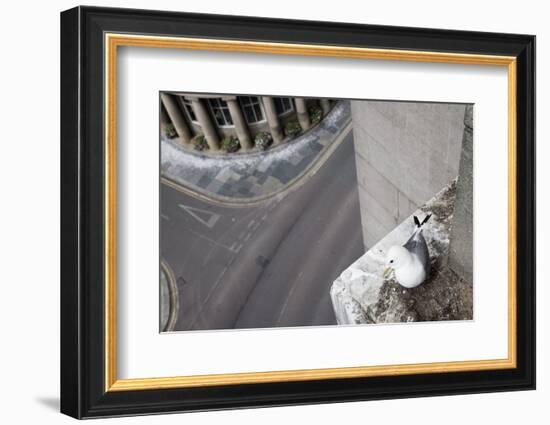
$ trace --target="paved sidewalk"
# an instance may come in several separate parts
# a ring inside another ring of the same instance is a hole
[[[161,141],[161,171],[162,177],[204,196],[219,200],[250,201],[278,193],[308,170],[321,155],[338,137],[350,120],[350,105],[348,101],[340,101],[320,123],[302,135],[291,141],[261,152],[229,154],[214,156],[191,152],[166,139]]]

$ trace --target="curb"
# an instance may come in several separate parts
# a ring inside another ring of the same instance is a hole
[[[173,271],[167,262],[161,259],[161,272],[165,273],[166,278],[168,285],[169,294],[170,300],[170,310],[168,318],[166,325],[161,332],[170,332],[174,330],[179,314],[179,291],[177,287],[176,279]]]

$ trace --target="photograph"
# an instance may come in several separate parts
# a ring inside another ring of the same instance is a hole
[[[235,415],[237,422],[258,422],[257,415],[284,406],[293,412],[274,421],[312,419],[321,407],[329,424],[357,416],[387,422],[388,405],[401,422],[430,415],[439,419],[451,411],[457,423],[471,422],[480,408],[497,412],[506,423],[520,423],[548,395],[537,388],[538,312],[536,290],[537,228],[536,109],[537,32],[543,32],[542,13],[499,7],[499,20],[490,19],[495,7],[459,7],[450,14],[432,8],[388,7],[387,15],[377,15],[378,5],[333,5],[330,12],[293,2],[282,8],[278,2],[239,8],[235,2],[218,2],[217,6],[183,4],[177,11],[159,3],[158,10],[97,6],[63,7],[57,27],[40,12],[42,38],[60,54],[60,67],[46,67],[30,91],[60,89],[60,107],[36,116],[41,130],[35,144],[17,142],[29,116],[22,85],[12,78],[17,122],[5,146],[43,150],[45,155],[5,155],[17,169],[9,174],[42,181],[46,168],[61,187],[53,216],[58,226],[47,226],[42,206],[53,197],[41,189],[31,196],[23,185],[10,185],[29,205],[13,202],[25,225],[12,227],[32,237],[13,253],[29,262],[28,249],[45,240],[37,258],[60,273],[60,290],[33,297],[26,311],[40,311],[40,320],[8,321],[16,334],[40,324],[53,332],[34,332],[24,352],[44,341],[59,341],[49,357],[37,362],[48,376],[32,370],[40,389],[50,381],[57,396],[61,413],[79,419],[150,415],[211,411],[215,422],[227,409],[255,409]],[[36,237],[40,232],[60,228],[60,262],[48,256],[54,236]],[[52,124],[60,134],[60,150],[41,142]],[[38,48],[29,57],[49,63],[53,49]],[[32,69],[18,51],[10,70]],[[11,318],[21,318],[20,295],[13,293]],[[28,400],[23,396],[13,412],[28,411]],[[181,421],[178,415],[167,415],[158,421]],[[31,293],[45,289],[40,276]],[[44,322],[51,310],[59,312],[54,321]],[[17,390],[26,379],[17,378],[11,386]],[[26,267],[16,267],[13,283]]]
[[[226,330],[473,320],[473,104],[242,94],[188,92],[184,90],[159,92],[160,195],[159,332]]]

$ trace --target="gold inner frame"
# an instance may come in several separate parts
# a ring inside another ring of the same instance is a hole
[[[105,361],[105,391],[123,391],[244,384],[364,377],[491,370],[515,368],[517,364],[516,351],[516,288],[517,282],[516,267],[517,240],[516,219],[516,152],[517,148],[516,119],[516,58],[512,56],[503,56],[346,47],[323,45],[293,44],[249,41],[220,40],[106,33],[104,41],[105,51],[105,196]],[[117,52],[119,46],[237,52],[350,58],[400,61],[502,66],[507,67],[508,77],[508,358],[502,359],[371,366],[221,374],[123,379],[117,379],[116,271],[117,260],[116,249],[116,186],[116,144]]]

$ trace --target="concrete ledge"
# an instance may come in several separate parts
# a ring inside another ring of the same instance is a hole
[[[470,320],[473,316],[473,296],[472,285],[459,277],[447,267],[446,262],[449,246],[449,240],[456,190],[456,180],[445,187],[434,197],[411,215],[342,273],[333,283],[330,293],[333,306],[338,324],[392,323],[437,320]],[[432,271],[430,276],[419,288],[405,289],[392,279],[384,280],[382,276],[387,250],[393,245],[401,245],[405,243],[414,230],[413,214],[423,218],[429,212],[433,216],[424,228],[424,235],[428,244],[432,263]]]

